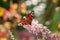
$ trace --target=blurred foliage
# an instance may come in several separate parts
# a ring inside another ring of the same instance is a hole
[[[10,0],[7,0],[7,2],[5,2],[2,0],[0,0],[0,6],[7,9],[10,7]]]
[[[58,28],[58,24],[60,21],[60,17],[59,19],[60,15],[59,17],[60,13],[60,10],[56,11],[55,9],[56,7],[60,7],[59,2],[60,4],[60,0],[58,0],[58,2],[57,3],[53,3],[52,0],[48,1],[50,0],[48,0],[47,4],[46,11],[44,18],[45,18],[44,25],[47,25],[45,23],[47,22],[45,21],[50,21],[51,22],[49,26],[48,24],[48,28],[52,31],[55,32],[56,31],[60,31],[60,28]]]
[[[54,31],[56,31],[60,30],[60,28],[58,28],[58,24],[60,21],[60,8],[58,11],[54,11],[54,14],[51,26],[51,30]]]

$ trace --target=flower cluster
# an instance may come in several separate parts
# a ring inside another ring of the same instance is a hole
[[[38,16],[44,13],[46,7],[46,3],[40,3],[39,5],[34,7],[33,9],[35,13],[36,15],[37,13],[36,17],[38,14]]]
[[[9,30],[8,31],[10,36],[12,40],[15,40],[13,33]]]
[[[46,0],[28,0],[25,2],[28,6],[35,5],[36,5],[40,2],[46,2]]]
[[[24,29],[25,28],[30,32],[34,34],[39,35],[37,34],[41,32],[45,29],[47,28],[41,24],[38,24],[38,23],[37,19],[33,19],[31,25],[24,25]]]
[[[24,29],[25,27],[29,32],[34,34],[38,36],[40,33],[44,40],[58,40],[57,39],[57,35],[51,32],[47,27],[42,25],[41,23],[40,25],[36,19],[33,19],[31,25],[24,25]],[[54,39],[52,39],[52,38],[53,38]]]

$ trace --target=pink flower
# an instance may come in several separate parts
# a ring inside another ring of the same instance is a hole
[[[55,40],[56,39],[56,35],[50,31],[47,27],[41,24],[39,24],[37,20],[33,19],[32,23],[30,24],[32,25],[24,25],[24,29],[25,27],[29,32],[38,36],[41,32],[43,34],[41,35],[44,39],[44,40],[48,39],[46,40],[54,38],[52,39]]]

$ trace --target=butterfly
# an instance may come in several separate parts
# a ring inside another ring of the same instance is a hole
[[[23,25],[31,24],[34,14],[34,11],[30,12],[32,13],[27,14],[27,16],[22,19],[20,23]]]

